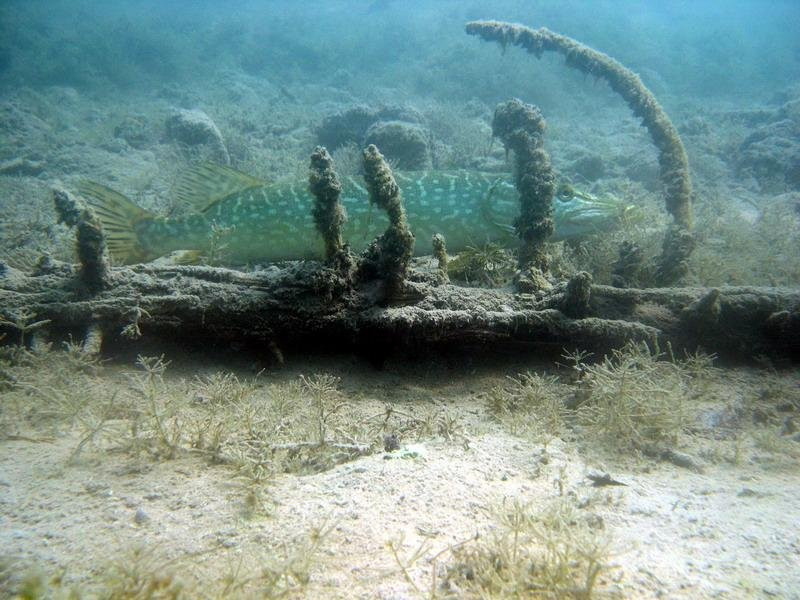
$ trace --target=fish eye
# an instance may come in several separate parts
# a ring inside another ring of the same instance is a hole
[[[560,199],[563,198],[569,199],[575,195],[575,191],[573,187],[568,183],[565,182],[558,185],[555,196]]]

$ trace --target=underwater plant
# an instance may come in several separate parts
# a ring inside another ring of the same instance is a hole
[[[248,381],[242,380],[234,373],[222,371],[218,371],[210,375],[200,376],[195,376],[194,402],[206,406],[216,406],[221,407],[233,405],[246,401],[257,391],[257,385],[255,380]]]
[[[572,369],[581,369],[580,394],[576,398],[573,409],[580,425],[615,449],[642,448],[653,442],[675,442],[686,423],[686,401],[689,395],[690,376],[698,377],[699,361],[691,362],[691,376],[679,360],[664,360],[664,355],[642,343],[631,342],[620,349],[616,349],[595,364],[586,364],[576,361]]]
[[[218,266],[225,263],[227,256],[227,250],[230,239],[235,231],[235,226],[227,227],[223,227],[215,223],[212,223],[209,234],[209,240],[205,250],[199,257],[200,264],[207,264],[213,266]]]
[[[327,374],[315,374],[310,376],[302,376],[288,383],[268,385],[247,398],[229,405],[227,412],[227,432],[221,455],[225,462],[231,463],[251,491],[278,473],[316,473],[373,452],[373,444],[361,441],[365,435],[358,415],[346,410],[352,406],[339,388],[339,379]]]
[[[348,405],[346,398],[341,394],[338,388],[339,379],[328,374],[317,374],[311,377],[301,376],[301,383],[304,395],[308,396],[310,411],[312,416],[313,442],[321,446],[325,445],[328,441],[329,428],[333,425],[333,421]]]
[[[717,375],[713,363],[715,357],[698,351],[680,359],[653,349],[644,342],[630,342],[593,362],[591,353],[579,350],[565,354],[567,372],[556,375],[547,375],[531,372],[508,378],[504,384],[493,387],[487,394],[484,405],[488,414],[514,435],[557,436],[576,429],[585,433],[584,438],[595,448],[597,441],[611,450],[638,450],[650,455],[658,454],[655,449],[673,447],[690,422],[689,401],[709,395]]]
[[[35,335],[37,331],[47,326],[51,322],[47,319],[37,319],[36,314],[27,307],[24,307],[17,311],[4,316],[0,315],[0,329],[5,329],[4,338],[10,333],[9,341],[15,340],[18,349],[22,350],[29,346],[35,347]]]
[[[186,425],[182,412],[188,398],[166,386],[164,382],[164,375],[169,363],[163,355],[150,357],[139,355],[136,363],[140,370],[130,375],[131,386],[136,398],[131,407],[132,416],[130,420],[129,436],[127,442],[129,448],[135,455],[144,450],[155,457],[174,458],[185,442]]]
[[[510,282],[515,270],[514,258],[510,252],[497,244],[488,243],[482,246],[469,246],[455,257],[449,260],[447,270],[449,276],[456,280],[462,281],[468,284],[490,287],[497,287],[505,285]]]
[[[101,363],[97,356],[85,353],[77,344],[65,344],[61,351],[53,350],[52,344],[40,343],[29,349],[24,346],[8,346],[0,348],[0,387],[3,391],[3,401],[0,413],[0,432],[8,434],[14,433],[27,426],[35,430],[48,429],[52,432],[78,424],[83,427],[105,414],[109,396],[103,393],[97,378]],[[87,404],[87,397],[98,401]],[[101,420],[110,418],[111,414]]]
[[[520,598],[593,599],[603,586],[602,577],[610,572],[610,540],[590,514],[579,512],[571,499],[559,498],[543,508],[535,508],[518,500],[504,503],[491,511],[497,524],[496,529],[454,546],[442,554],[449,554],[440,580],[436,579],[428,597],[490,599]],[[440,567],[434,564],[435,571]]]
[[[730,199],[726,196],[707,194],[702,204],[697,206],[696,231],[698,246],[690,261],[690,281],[707,286],[726,285],[744,285],[795,286],[800,279],[800,219],[791,195],[781,196],[768,203],[756,207],[757,213],[753,219],[747,218],[738,211],[731,211],[729,207]],[[735,254],[736,260],[731,259]]]
[[[567,386],[559,383],[558,377],[529,372],[515,377],[509,377],[505,384],[493,387],[488,393],[485,402],[486,409],[490,416],[505,426],[511,433],[518,434],[529,431],[537,435],[556,435],[563,429],[567,411],[563,402],[568,390]]]
[[[320,562],[323,548],[334,528],[332,522],[323,521],[273,551],[262,551],[246,557],[240,556],[229,556],[227,566],[215,565],[211,574],[200,575],[196,567],[196,553],[169,557],[157,546],[142,544],[134,545],[117,556],[103,562],[89,583],[68,583],[65,570],[60,570],[50,575],[40,568],[33,568],[18,561],[0,559],[0,582],[7,597],[22,600],[80,600],[84,598],[104,598],[118,600],[179,600],[249,598],[275,600],[303,594]]]

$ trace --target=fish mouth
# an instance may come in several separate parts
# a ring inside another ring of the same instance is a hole
[[[580,192],[570,188],[568,193],[557,196],[555,200],[560,232],[556,232],[557,236],[565,238],[587,235],[595,235],[621,228],[628,228],[642,219],[643,214],[640,208],[612,196],[598,197],[588,193]]]
[[[640,212],[637,206],[625,203],[615,198],[600,198],[587,194],[582,194],[569,197],[560,197],[555,200],[565,204],[565,215],[569,221],[577,223],[605,222],[611,220],[625,222],[635,219]]]

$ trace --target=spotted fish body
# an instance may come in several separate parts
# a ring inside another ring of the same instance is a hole
[[[207,251],[216,235],[226,262],[235,264],[316,258],[323,257],[323,244],[312,217],[313,199],[306,181],[255,185],[223,196],[206,206],[203,211],[184,218],[160,218],[132,205],[124,208],[125,198],[102,186],[91,184],[82,191],[107,230],[110,248],[116,262],[129,263],[152,259],[179,250]],[[490,242],[513,244],[513,221],[519,211],[518,196],[509,176],[464,171],[434,172],[396,173],[410,228],[415,237],[415,255],[432,254],[432,235],[443,234],[451,253]],[[366,187],[355,177],[343,178],[340,200],[347,214],[342,237],[358,252],[387,228],[388,220],[384,212],[371,205]],[[556,238],[574,237],[607,227],[609,222],[619,217],[619,206],[576,198],[555,202]],[[118,233],[124,228],[120,223],[127,207],[130,216],[130,233]],[[116,203],[109,201],[109,194],[116,194]]]

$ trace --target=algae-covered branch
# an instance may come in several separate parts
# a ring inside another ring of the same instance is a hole
[[[545,122],[538,108],[525,104],[517,99],[498,105],[494,115],[492,126],[494,136],[501,139],[507,151],[513,151],[515,158],[515,183],[520,195],[520,213],[513,223],[520,239],[519,260],[520,275],[517,282],[520,289],[529,291],[548,288],[548,259],[545,245],[554,230],[552,202],[555,188],[555,178],[551,168],[549,158],[543,147]]]
[[[567,65],[591,76],[604,79],[623,99],[647,129],[659,154],[660,175],[663,186],[666,209],[673,216],[674,224],[666,234],[663,250],[657,266],[657,277],[662,285],[672,284],[685,275],[688,269],[687,260],[695,246],[690,231],[692,223],[691,208],[692,189],[687,156],[677,131],[658,101],[637,75],[612,58],[573,39],[553,32],[545,28],[533,29],[520,25],[494,21],[477,21],[466,24],[466,33],[497,42],[505,49],[509,45],[519,46],[540,58],[545,51],[557,52],[565,57]]]

